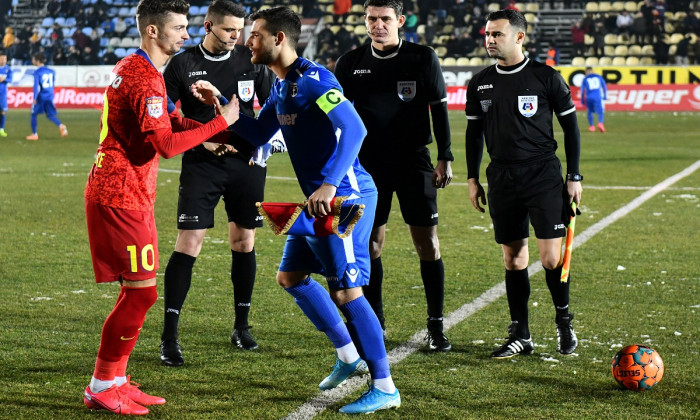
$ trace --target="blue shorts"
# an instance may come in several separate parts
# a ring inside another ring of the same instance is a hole
[[[604,103],[602,100],[596,99],[594,100],[587,100],[586,102],[586,106],[588,110],[596,114],[601,115],[603,114],[604,110]]]
[[[5,94],[0,94],[0,112],[7,112],[8,110],[8,104],[7,95]]]
[[[345,200],[347,204],[357,203],[365,205],[363,214],[348,237],[342,239],[335,235],[320,237],[288,235],[279,269],[282,273],[298,271],[321,274],[326,277],[329,289],[335,290],[366,286],[369,282],[370,271],[369,240],[376,210],[377,195],[350,200]]]
[[[37,98],[36,104],[32,105],[32,114],[35,115],[44,113],[47,117],[50,116],[57,115],[57,111],[55,105],[52,100],[42,100],[41,98]]]

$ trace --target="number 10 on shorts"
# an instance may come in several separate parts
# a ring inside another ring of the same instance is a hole
[[[139,272],[139,256],[140,258],[140,266],[146,271],[153,271],[155,267],[155,255],[154,246],[151,244],[147,244],[139,252],[136,245],[129,245],[126,247],[130,257],[130,271],[133,273]]]

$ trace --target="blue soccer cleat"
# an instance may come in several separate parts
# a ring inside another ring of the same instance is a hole
[[[321,390],[327,390],[332,389],[344,383],[349,377],[368,373],[368,368],[366,362],[360,358],[359,358],[353,363],[348,364],[343,362],[337,358],[332,373],[328,376],[318,385]]]
[[[368,390],[359,398],[353,402],[340,408],[339,412],[347,414],[369,414],[378,410],[394,408],[400,407],[401,403],[401,398],[398,389],[391,394],[380,391],[371,384]]]

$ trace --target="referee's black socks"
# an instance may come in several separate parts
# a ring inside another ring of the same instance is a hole
[[[256,274],[256,262],[255,249],[250,252],[238,252],[232,250],[231,279],[233,286],[235,309],[234,329],[244,329],[249,327],[248,320]]]
[[[166,340],[176,339],[178,336],[178,325],[180,313],[191,284],[192,270],[197,257],[174,251],[171,256],[165,270],[164,281],[164,324],[161,339]]]
[[[425,292],[427,304],[427,313],[429,318],[440,319],[443,317],[444,294],[444,282],[445,278],[444,265],[441,258],[434,261],[428,261],[420,260],[420,270]]]
[[[515,334],[518,338],[526,339],[530,338],[528,314],[528,303],[531,290],[529,279],[529,275],[527,269],[521,270],[505,270],[505,279],[506,293],[511,317],[511,321],[517,321],[517,330]]]

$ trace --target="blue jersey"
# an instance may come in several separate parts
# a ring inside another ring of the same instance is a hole
[[[13,75],[11,67],[8,65],[0,67],[0,77],[5,76],[4,80],[0,82],[0,97],[6,98],[8,86],[12,79],[12,75]]]
[[[303,192],[307,198],[325,182],[337,186],[336,196],[350,196],[365,197],[378,194],[372,178],[360,164],[357,157],[366,132],[363,123],[352,105],[342,94],[342,89],[333,74],[324,67],[303,58],[298,58],[291,69],[283,80],[276,79],[272,89],[256,120],[243,116],[231,127],[254,145],[263,145],[280,127],[286,143],[290,159]]]
[[[581,103],[584,104],[587,102],[601,101],[607,99],[607,88],[604,80],[599,74],[588,74],[583,80],[581,86]]]
[[[41,66],[36,69],[34,73],[34,99],[38,101],[53,101],[54,95],[55,71],[44,66]]]

